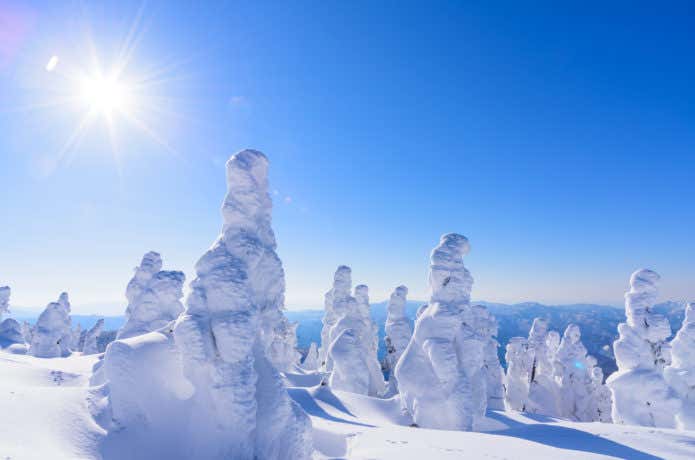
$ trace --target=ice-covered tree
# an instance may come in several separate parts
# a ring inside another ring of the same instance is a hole
[[[70,347],[72,351],[82,351],[84,344],[84,336],[86,331],[83,331],[80,322],[73,329],[71,335],[71,343]]]
[[[70,305],[67,293],[62,293],[57,302],[49,303],[46,308],[39,317],[33,330],[29,353],[32,355],[45,358],[67,356],[71,352],[70,348],[72,336],[70,313]]]
[[[273,365],[279,370],[284,372],[293,369],[295,365],[300,363],[301,355],[297,349],[297,336],[296,331],[299,323],[292,323],[282,314],[271,332],[267,355]]]
[[[391,295],[387,307],[387,316],[385,324],[385,338],[384,338],[386,349],[385,368],[389,375],[386,396],[390,396],[395,395],[398,391],[397,381],[394,370],[397,363],[408,344],[412,335],[412,330],[410,322],[406,315],[405,310],[408,290],[406,286],[401,285],[396,288]]]
[[[317,371],[319,363],[318,349],[316,343],[312,342],[303,361],[301,365],[302,368],[308,371]]]
[[[469,252],[469,241],[464,236],[454,233],[443,235],[438,246],[432,251],[429,278],[431,295],[429,304],[416,320],[412,338],[395,369],[402,401],[417,425],[431,428],[468,430],[475,429],[478,422],[484,415],[487,400],[485,386],[483,345],[473,328],[473,318],[470,303],[470,295],[473,279],[463,262],[463,256]]]
[[[163,458],[256,459],[282,460],[310,458],[312,450],[311,423],[308,417],[288,395],[280,375],[267,356],[283,308],[285,286],[282,265],[275,251],[276,243],[271,224],[271,200],[268,193],[267,160],[261,152],[246,150],[234,155],[227,163],[227,194],[222,206],[223,224],[222,233],[195,265],[196,277],[191,283],[185,311],[178,317],[172,329],[166,327],[149,333],[112,342],[107,348],[102,375],[92,379],[92,383],[103,381],[108,390],[112,418],[116,424],[114,435],[122,432],[121,427],[130,427],[131,436],[140,435],[138,441]],[[144,454],[136,458],[149,458]]]
[[[507,369],[504,380],[505,390],[505,408],[521,412],[525,411],[528,403],[529,387],[531,379],[531,371],[533,364],[533,358],[532,354],[529,350],[528,340],[523,337],[512,337],[506,346],[505,355],[505,360],[507,364]]]
[[[373,396],[381,394],[384,390],[384,382],[377,356],[377,329],[370,317],[368,291],[367,285],[358,285],[355,289],[355,295],[342,299],[333,306],[339,306],[335,311],[340,312],[340,317],[330,331],[329,336],[331,343],[328,350],[327,360],[331,365],[331,373],[329,379],[330,386],[334,389]]]
[[[152,251],[145,254],[139,266],[135,268],[135,272],[126,289],[126,297],[128,301],[126,312],[126,321],[117,334],[117,339],[123,339],[147,333],[164,327],[176,319],[184,309],[181,300],[183,295],[182,290],[185,277],[182,271],[162,271],[162,260],[160,254]]]
[[[0,348],[5,348],[17,344],[24,344],[24,338],[22,333],[21,326],[14,318],[7,318],[0,323]],[[9,287],[5,286],[0,288],[0,321],[3,314],[9,312],[9,300],[11,291]],[[22,352],[26,351],[24,347]]]
[[[614,342],[614,353],[618,370],[608,378],[607,383],[612,393],[612,418],[615,423],[661,427],[675,427],[676,423],[674,415],[679,412],[680,406],[678,399],[663,377],[663,369],[671,363],[671,354],[669,344],[665,341],[671,334],[671,328],[667,318],[652,311],[652,307],[657,298],[660,276],[652,270],[642,269],[633,273],[630,279],[630,289],[625,295],[625,309],[627,321],[618,325],[619,338]]]
[[[607,423],[612,422],[611,408],[612,402],[611,392],[604,382],[604,375],[602,369],[596,365],[596,361],[591,357],[593,359],[590,370],[590,376],[592,381],[591,394],[592,394],[591,401],[592,405],[591,410],[592,416],[591,420]]]
[[[25,321],[23,321],[21,326],[21,330],[24,340],[25,343],[30,344],[32,341],[34,328],[33,327],[29,322]]]
[[[13,344],[24,344],[24,337],[22,333],[22,326],[14,318],[7,318],[0,323],[0,347],[7,347]]]
[[[560,341],[559,334],[554,331],[548,331],[548,321],[541,318],[535,318],[529,333],[528,346],[531,357],[531,363],[528,399],[525,409],[526,412],[535,413],[553,416],[558,416],[560,412],[560,400],[559,389],[554,377],[554,360]]]
[[[676,424],[678,428],[688,430],[695,430],[695,303],[690,303],[686,306],[684,319],[680,329],[671,343],[671,350],[672,362],[664,371],[666,380],[682,403],[680,409],[676,414]]]
[[[500,410],[504,410],[504,388],[503,383],[504,375],[502,367],[499,360],[498,351],[499,344],[496,339],[498,331],[498,324],[496,319],[488,310],[485,306],[479,305],[473,305],[474,328],[478,333],[483,344],[483,349],[484,371],[486,380],[487,402],[488,409]]]
[[[9,310],[9,301],[11,290],[9,286],[2,286],[0,289],[0,319],[2,319],[3,314],[6,314]]]
[[[99,353],[98,345],[97,341],[102,332],[104,325],[104,319],[102,318],[97,321],[94,326],[87,331],[85,335],[82,350],[83,354],[94,354]]]
[[[193,406],[192,419],[209,419],[215,431],[209,434],[214,445],[205,447],[226,458],[305,459],[311,456],[311,426],[307,415],[289,398],[278,372],[265,354],[271,337],[263,336],[262,330],[273,330],[284,301],[284,273],[281,262],[276,253],[276,241],[271,225],[271,200],[268,193],[267,158],[259,151],[245,150],[233,156],[227,163],[227,179],[228,191],[222,207],[224,222],[222,233],[214,244],[196,264],[196,277],[191,284],[191,292],[186,302],[186,310],[177,321],[173,335],[183,358],[184,372],[195,388],[194,396],[200,403]],[[206,401],[215,401],[211,407]]]
[[[594,400],[594,383],[592,373],[595,361],[587,355],[587,351],[581,341],[581,335],[580,328],[574,324],[569,324],[565,331],[555,357],[555,368],[556,380],[560,389],[560,408],[559,415],[563,418],[578,421],[595,421],[597,416],[596,411],[597,404]]]
[[[321,346],[319,350],[319,359],[321,369],[328,371],[332,370],[332,364],[328,355],[328,349],[331,344],[331,331],[337,322],[344,313],[347,305],[355,301],[350,292],[352,288],[351,269],[346,266],[339,266],[334,275],[333,286],[325,295],[324,299],[325,311],[321,336]]]

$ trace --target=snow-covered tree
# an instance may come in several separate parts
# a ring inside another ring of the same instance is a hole
[[[22,333],[21,326],[14,318],[7,318],[0,323],[0,348],[5,348],[17,344],[24,344],[24,338]],[[11,291],[9,287],[5,286],[0,288],[0,321],[3,314],[9,312],[9,300]],[[26,351],[23,347],[23,352]]]
[[[531,360],[530,379],[528,401],[525,408],[526,412],[555,416],[560,416],[560,401],[559,388],[554,377],[554,360],[560,341],[559,334],[554,331],[548,331],[548,321],[541,318],[535,318],[529,333],[528,344]]]
[[[97,321],[94,326],[87,331],[85,335],[82,350],[83,354],[94,354],[99,353],[98,345],[97,341],[102,332],[104,324],[104,319],[102,318]]]
[[[681,402],[680,410],[676,414],[676,424],[678,428],[688,430],[695,430],[695,303],[690,303],[686,306],[684,319],[680,329],[671,343],[671,349],[672,363],[664,369],[665,378]]]
[[[117,339],[123,339],[147,333],[164,327],[176,319],[184,309],[181,300],[183,295],[182,290],[185,277],[182,271],[162,271],[162,260],[160,254],[152,251],[145,254],[139,266],[135,268],[135,272],[126,289],[126,297],[128,301],[126,312],[126,321],[117,334]]]
[[[486,380],[487,402],[487,408],[495,410],[504,410],[504,388],[503,383],[504,375],[502,367],[499,360],[498,351],[499,344],[496,339],[498,331],[498,324],[496,319],[488,310],[485,306],[479,305],[473,305],[474,328],[480,336],[483,346],[484,371]]]
[[[555,368],[556,380],[560,388],[560,417],[577,421],[595,421],[597,416],[596,410],[597,404],[595,400],[594,383],[592,373],[595,361],[587,355],[587,351],[581,341],[581,335],[580,328],[574,324],[569,324],[565,331],[555,357]]]
[[[370,317],[368,291],[367,285],[360,285],[355,288],[355,295],[340,299],[338,303],[334,301],[334,312],[340,312],[340,317],[331,329],[329,335],[330,345],[328,351],[327,361],[331,366],[331,374],[329,378],[329,384],[334,389],[373,396],[381,394],[384,390],[384,382],[377,356],[377,329]]]
[[[386,349],[385,368],[389,375],[388,386],[386,392],[386,396],[390,396],[395,395],[398,391],[397,381],[394,370],[397,363],[408,344],[412,335],[412,330],[410,321],[406,316],[405,310],[408,290],[406,286],[401,285],[394,290],[390,297],[387,308],[387,316],[385,324],[385,338],[384,338]]]
[[[630,279],[630,290],[626,293],[625,307],[627,322],[618,325],[619,338],[614,342],[614,352],[618,370],[608,378],[607,383],[612,393],[612,418],[615,423],[661,427],[676,427],[674,415],[680,411],[680,404],[678,399],[663,377],[663,369],[671,363],[671,354],[669,344],[665,341],[671,334],[670,324],[664,316],[653,313],[652,307],[657,297],[660,276],[652,270],[642,269],[633,273]]]
[[[186,311],[178,318],[174,331],[176,343],[183,357],[184,372],[193,385],[197,402],[193,407],[191,418],[211,420],[215,431],[209,434],[214,445],[205,447],[227,458],[308,459],[312,451],[310,420],[300,407],[289,398],[279,374],[265,354],[270,337],[263,337],[262,330],[273,330],[277,324],[263,324],[277,319],[284,302],[284,273],[281,262],[276,253],[276,241],[271,225],[271,200],[268,193],[267,158],[259,151],[245,150],[233,156],[227,163],[227,192],[222,209],[224,223],[221,236],[196,264],[197,277],[191,284],[191,292],[186,302]],[[204,451],[196,454],[207,458]]]
[[[33,327],[29,322],[25,321],[23,321],[21,326],[21,330],[24,340],[25,343],[30,344],[32,341],[34,328]]]
[[[0,289],[0,319],[2,319],[3,314],[6,314],[9,310],[9,299],[11,294],[11,290],[9,286],[2,286]]]
[[[82,351],[84,344],[84,339],[85,331],[83,331],[80,322],[73,329],[71,335],[71,343],[70,347],[72,351]]]
[[[284,372],[293,369],[295,365],[300,363],[301,355],[297,349],[297,332],[298,323],[292,323],[283,314],[275,324],[275,326],[271,333],[269,345],[267,352],[268,357],[273,365],[279,370]]]
[[[611,409],[612,403],[611,390],[604,384],[604,375],[602,369],[596,365],[596,361],[593,357],[589,357],[594,361],[591,363],[590,374],[592,382],[591,397],[591,401],[592,405],[591,410],[592,415],[591,420],[607,423],[611,423],[612,421]]]
[[[438,246],[432,251],[429,278],[431,297],[428,305],[416,320],[412,338],[395,369],[402,401],[417,425],[431,428],[468,430],[475,429],[478,421],[484,416],[487,401],[485,383],[483,345],[473,328],[473,320],[470,302],[470,295],[473,279],[463,263],[463,256],[469,252],[469,241],[464,236],[454,233],[443,235]]]
[[[318,349],[316,343],[312,342],[303,361],[301,365],[302,368],[308,371],[317,371],[319,363]]]
[[[14,318],[7,318],[0,323],[0,348],[3,348],[11,346],[15,344],[25,344],[24,337],[22,333],[22,326]],[[23,352],[27,349],[22,348]]]
[[[32,339],[30,346],[29,353],[34,356],[46,358],[66,356],[70,354],[70,347],[72,336],[70,313],[70,305],[67,293],[62,293],[57,302],[49,303],[46,308],[39,317],[33,330]]]
[[[267,356],[283,306],[285,285],[282,264],[275,251],[276,243],[271,224],[271,200],[268,193],[267,160],[261,152],[246,150],[234,155],[227,163],[227,194],[222,206],[223,224],[222,233],[195,265],[196,277],[191,283],[185,311],[179,316],[172,328],[164,328],[138,336],[117,340],[108,345],[102,371],[91,380],[93,384],[105,383],[110,404],[111,418],[116,425],[113,431],[117,437],[123,426],[129,427],[131,436],[139,436],[138,441],[163,458],[252,459],[309,459],[313,450],[310,419],[288,395],[281,376]]]
[[[526,410],[528,402],[529,387],[531,379],[531,370],[533,366],[533,359],[532,354],[529,350],[528,340],[523,337],[512,337],[506,346],[505,359],[507,366],[504,382],[505,386],[505,407],[508,409],[522,412]]]
[[[331,331],[346,310],[346,305],[355,301],[350,292],[352,287],[351,271],[350,267],[344,266],[339,266],[334,275],[333,287],[325,295],[324,301],[325,309],[321,334],[321,346],[319,350],[319,358],[321,370],[332,371],[332,364],[328,355],[328,349],[331,344]]]

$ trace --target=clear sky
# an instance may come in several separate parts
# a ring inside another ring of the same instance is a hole
[[[428,255],[442,233],[455,231],[469,236],[473,249],[466,261],[475,279],[473,298],[494,301],[588,302],[620,304],[631,271],[650,266],[663,275],[662,298],[695,298],[695,31],[692,6],[669,2],[575,2],[574,6],[537,2],[383,2],[47,2],[1,0],[0,15],[0,284],[12,285],[14,305],[42,306],[67,289],[77,310],[96,312],[93,305],[107,305],[99,313],[120,313],[125,306],[124,290],[133,268],[148,249],[162,252],[166,268],[183,270],[191,280],[195,261],[214,240],[221,226],[219,207],[225,191],[223,162],[235,151],[249,147],[263,150],[271,160],[275,228],[287,278],[288,308],[319,307],[338,264],[352,265],[354,282],[369,284],[373,301],[384,300],[395,285],[408,284],[413,299],[425,299]],[[95,75],[95,56],[105,76],[121,63],[117,93],[129,102],[112,111],[94,108],[83,79]]]

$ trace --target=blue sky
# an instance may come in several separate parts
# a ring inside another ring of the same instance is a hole
[[[14,305],[42,306],[67,289],[78,311],[121,312],[125,305],[124,288],[144,251],[160,250],[167,268],[184,270],[191,280],[193,264],[220,231],[219,207],[225,190],[223,164],[232,152],[251,146],[269,155],[275,204],[274,223],[287,276],[287,303],[290,308],[319,307],[338,263],[352,265],[354,281],[369,284],[373,300],[383,300],[397,284],[407,284],[414,299],[426,299],[427,256],[443,232],[467,234],[473,246],[467,261],[475,279],[473,298],[506,302],[533,300],[551,303],[594,302],[620,305],[630,272],[648,266],[663,274],[662,298],[695,298],[695,188],[695,63],[695,33],[687,3],[582,2],[575,5],[468,2],[223,2],[36,2],[8,2],[0,4],[0,207],[0,284],[12,285]],[[111,138],[105,117],[97,115],[76,142],[67,142],[86,110],[73,100],[78,89],[64,77],[69,69],[90,72],[94,53],[106,69],[126,50],[130,51],[125,80],[146,80],[148,84],[130,92],[141,124],[116,115]],[[51,73],[44,68],[54,54],[60,61]]]

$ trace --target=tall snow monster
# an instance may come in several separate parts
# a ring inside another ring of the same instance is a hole
[[[439,245],[432,250],[429,278],[431,297],[428,305],[417,318],[411,340],[395,368],[402,402],[418,426],[438,429],[465,430],[475,429],[484,416],[487,402],[486,379],[484,369],[484,344],[474,329],[474,316],[470,303],[470,295],[473,279],[463,262],[463,256],[467,254],[470,248],[468,239],[460,234],[451,233],[442,236]]]
[[[280,460],[309,459],[313,450],[310,419],[289,396],[279,373],[267,355],[282,321],[285,285],[282,264],[275,251],[276,243],[271,224],[271,201],[268,191],[268,159],[259,151],[245,150],[232,156],[226,165],[228,191],[222,206],[223,225],[221,234],[195,265],[196,277],[191,283],[185,309],[171,328],[164,328],[141,335],[114,341],[108,346],[103,365],[103,381],[108,389],[112,418],[117,427],[127,426],[130,430],[112,429],[113,436],[140,436],[139,442],[147,446],[137,458],[148,458],[149,452],[157,452],[156,456],[177,459],[191,458],[251,460],[256,459]]]
[[[664,378],[664,368],[671,363],[671,350],[666,340],[671,334],[671,328],[667,318],[652,311],[652,307],[656,301],[660,276],[652,270],[642,269],[633,273],[630,279],[630,289],[625,295],[625,309],[627,322],[618,325],[619,338],[614,342],[614,352],[618,369],[606,382],[612,393],[612,418],[615,423],[659,427],[676,427],[675,415],[680,411],[680,402]]]

